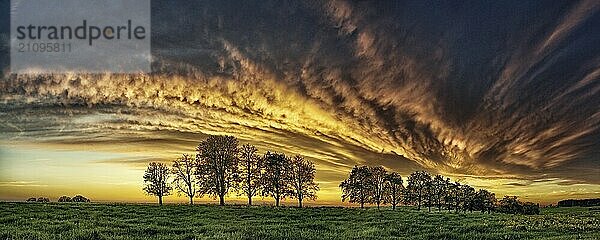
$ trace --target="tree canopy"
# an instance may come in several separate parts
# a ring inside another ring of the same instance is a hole
[[[190,206],[193,204],[193,199],[197,193],[197,182],[194,175],[197,164],[195,158],[187,154],[182,154],[182,156],[174,161],[172,166],[171,171],[174,177],[173,181],[173,185],[178,192],[186,195],[189,199]]]
[[[198,165],[196,171],[199,183],[199,194],[206,195],[219,198],[219,205],[225,205],[224,198],[231,188],[235,187],[235,182],[238,181],[238,140],[232,136],[210,136],[198,145],[196,158]]]
[[[295,155],[290,161],[287,171],[288,178],[292,185],[291,190],[291,197],[298,199],[298,207],[302,208],[304,199],[309,199],[316,200],[316,193],[319,189],[318,185],[314,181],[316,169],[313,163],[307,160],[303,157],[299,155]]]
[[[264,161],[264,173],[262,179],[262,192],[263,196],[269,196],[274,198],[276,206],[280,206],[280,200],[292,194],[292,184],[288,181],[287,170],[288,167],[291,163],[290,159],[282,153],[272,152],[267,151],[263,157]]]
[[[143,177],[145,182],[144,191],[150,195],[157,196],[159,200],[159,204],[162,205],[163,201],[163,196],[170,195],[172,188],[167,182],[169,175],[169,168],[165,164],[157,162],[151,162],[145,172]]]
[[[349,177],[345,180],[339,185],[342,190],[342,202],[347,200],[351,203],[359,203],[362,209],[364,208],[364,204],[370,202],[372,197],[372,187],[373,182],[371,179],[372,175],[371,172],[367,166],[354,166],[350,173]]]

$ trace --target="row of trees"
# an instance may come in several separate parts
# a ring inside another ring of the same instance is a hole
[[[157,196],[161,206],[163,196],[170,195],[173,189],[189,198],[189,203],[193,204],[194,197],[201,197],[207,195],[214,198],[219,198],[219,205],[225,205],[225,196],[232,192],[248,197],[248,205],[252,205],[252,198],[256,196],[273,197],[278,207],[281,200],[287,197],[297,199],[299,208],[303,206],[303,200],[308,199],[315,200],[319,186],[314,182],[315,170],[315,164],[299,155],[291,157],[281,153],[267,151],[264,155],[259,155],[256,147],[249,144],[238,146],[238,140],[232,136],[210,136],[198,145],[195,156],[184,154],[174,161],[171,168],[162,163],[154,162],[150,163],[143,177],[145,184],[144,189],[148,194]]]
[[[497,208],[502,212],[532,214],[536,213],[535,208],[540,208],[536,204],[519,202],[515,197],[506,197],[498,203],[495,194],[484,189],[477,190],[469,185],[453,182],[448,178],[441,175],[433,176],[427,172],[423,171],[414,172],[408,177],[406,187],[403,183],[402,177],[397,172],[389,172],[381,166],[355,166],[350,173],[348,178],[339,185],[342,190],[342,200],[360,204],[361,208],[366,204],[376,204],[378,208],[383,204],[390,204],[393,208],[402,203],[416,206],[420,210],[422,206],[426,206],[430,212],[432,207],[437,207],[438,211],[445,209],[449,211],[475,211],[490,212]],[[505,201],[507,199],[515,201]]]

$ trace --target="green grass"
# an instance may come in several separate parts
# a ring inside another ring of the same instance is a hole
[[[562,208],[544,209],[541,215],[531,216],[499,214],[464,213],[460,214],[419,211],[407,207],[394,211],[386,207],[380,211],[373,208],[364,210],[353,208],[285,208],[230,206],[223,207],[200,205],[193,206],[181,205],[169,205],[163,206],[135,204],[76,204],[0,203],[0,240],[11,239],[267,239],[469,239],[600,239],[600,211],[590,211],[586,208]]]

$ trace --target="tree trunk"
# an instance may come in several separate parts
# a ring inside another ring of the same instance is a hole
[[[377,204],[377,208],[379,211],[380,207],[380,202],[378,200]]]
[[[190,201],[190,205],[193,205],[193,198],[195,194],[196,193],[192,190],[191,181],[190,184],[188,186],[188,190]]]
[[[251,187],[251,177],[248,173],[246,181],[246,188],[248,195],[247,193],[248,199],[248,206],[252,206],[252,195],[250,194],[252,191],[250,185]],[[246,168],[249,172],[250,166],[250,162],[248,162]]]
[[[427,201],[428,212],[431,212],[431,206],[432,204],[431,197],[429,197],[428,196]]]
[[[224,206],[225,204],[224,199],[224,195],[220,195],[219,198],[220,202],[219,203],[220,206]]]
[[[394,210],[396,209],[396,204],[392,204],[393,211]]]
[[[298,200],[299,208],[302,208],[303,206],[302,200],[300,197]]]
[[[363,208],[364,208],[364,202],[361,201],[360,203],[360,207]]]
[[[161,205],[163,205],[162,196],[158,196],[159,200],[159,205],[163,206]]]
[[[276,205],[276,207],[279,207],[280,205],[280,201],[279,197],[275,197]]]

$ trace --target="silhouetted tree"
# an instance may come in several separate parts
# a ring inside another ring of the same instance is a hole
[[[66,196],[61,196],[58,200],[58,202],[72,202],[72,199],[70,197]]]
[[[386,175],[385,182],[385,191],[384,203],[388,203],[392,205],[392,209],[395,210],[397,205],[401,202],[402,198],[402,192],[404,192],[403,180],[400,174],[395,172],[391,172]]]
[[[303,158],[302,156],[297,155],[290,159],[290,163],[287,170],[289,180],[292,186],[291,191],[292,191],[291,196],[298,200],[298,207],[303,208],[303,200],[306,199],[316,200],[316,193],[319,189],[318,184],[314,183],[315,173],[316,169],[313,163]]]
[[[280,200],[291,194],[291,185],[288,179],[286,169],[289,164],[290,166],[290,159],[282,153],[270,152],[266,152],[263,158],[264,162],[264,173],[262,177],[262,192],[263,196],[272,196],[275,200],[275,204],[278,208],[280,205]]]
[[[372,189],[371,173],[370,169],[366,166],[355,166],[350,173],[349,178],[343,181],[339,186],[342,190],[342,201],[349,200],[350,203],[359,203],[362,209],[364,208],[364,204],[370,202],[371,193]]]
[[[370,177],[372,189],[371,194],[372,194],[370,199],[372,203],[376,204],[378,209],[380,208],[380,204],[384,201],[385,195],[385,187],[387,172],[382,166],[377,166],[373,167],[369,167],[369,170],[371,174],[371,179]]]
[[[37,198],[33,197],[29,198],[25,201],[30,202],[36,202],[37,200]]]
[[[238,140],[232,136],[210,136],[198,145],[196,159],[198,164],[196,174],[199,181],[199,194],[203,195],[207,194],[213,197],[218,197],[220,206],[225,205],[224,197],[235,184],[238,179]]]
[[[482,213],[487,211],[489,213],[492,211],[497,201],[495,197],[495,194],[488,191],[484,189],[480,189],[477,191],[476,198],[476,209],[481,211]]]
[[[246,144],[241,146],[239,150],[240,184],[240,188],[241,192],[247,196],[248,200],[248,205],[251,206],[252,204],[252,197],[257,195],[261,187],[261,182],[263,167],[263,161],[261,157],[257,154],[257,148],[249,144]]]
[[[447,184],[448,188],[448,194],[446,198],[446,204],[448,209],[454,209],[456,213],[459,209],[461,202],[461,184],[458,182],[451,182]]]
[[[37,199],[37,203],[38,202],[46,203],[51,201],[47,198],[45,197],[44,197],[40,197]]]
[[[521,204],[518,200],[517,196],[504,196],[498,203],[498,211],[504,213],[518,213],[522,212],[522,208]]]
[[[165,164],[156,162],[151,162],[145,172],[143,177],[145,182],[144,191],[150,195],[157,196],[159,201],[159,205],[162,205],[163,201],[162,200],[163,196],[169,195],[172,188],[167,182],[169,175],[169,169]]]
[[[530,202],[523,203],[519,201],[517,196],[504,196],[504,198],[498,201],[498,206],[497,211],[502,213],[519,214],[539,214],[539,205],[534,203]]]
[[[87,198],[81,195],[76,195],[76,196],[72,198],[72,202],[90,202],[90,199]]]
[[[536,215],[540,213],[539,206],[540,205],[532,202],[526,202],[524,203],[523,204],[523,208],[522,206],[523,212],[521,213],[528,215]]]
[[[438,174],[432,179],[431,184],[431,192],[430,190],[433,199],[433,203],[437,206],[439,212],[440,211],[441,211],[443,201],[448,193],[448,189],[447,182],[450,179],[444,179],[444,177],[443,176]]]
[[[429,196],[428,192],[430,183],[431,182],[431,178],[430,174],[424,171],[418,171],[412,173],[407,180],[408,184],[406,188],[406,192],[404,195],[406,202],[414,204],[417,204],[419,211],[423,203]]]
[[[184,193],[189,199],[190,205],[193,205],[193,199],[197,193],[197,183],[195,177],[195,170],[197,165],[195,158],[194,158],[187,154],[182,154],[182,156],[174,161],[172,166],[171,171],[174,177],[173,184],[178,192],[179,193]]]
[[[469,211],[473,211],[474,209],[476,197],[476,193],[474,188],[468,185],[464,184],[460,186],[460,201],[462,210],[466,212],[467,210]]]

